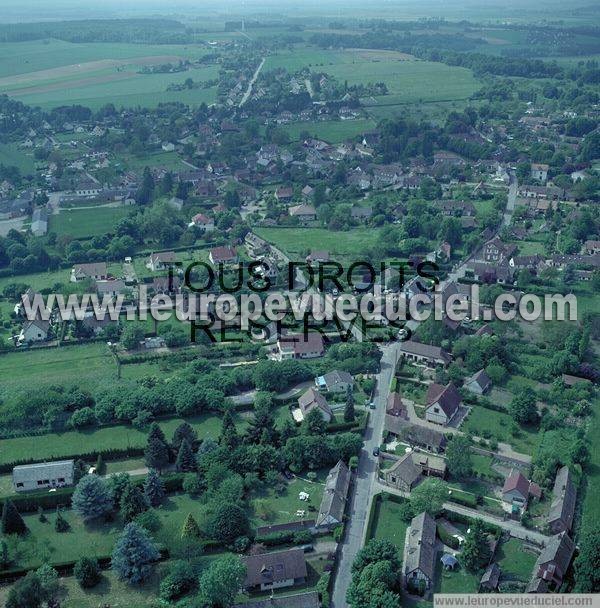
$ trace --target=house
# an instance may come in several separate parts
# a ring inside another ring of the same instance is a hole
[[[320,333],[314,332],[309,332],[303,335],[301,334],[289,334],[285,336],[281,336],[278,341],[278,357],[280,360],[289,359],[303,359],[321,357],[325,351],[323,339]]]
[[[425,364],[432,367],[439,365],[445,367],[450,363],[452,358],[450,354],[440,347],[433,346],[410,340],[407,340],[400,345],[400,353],[406,360],[421,364]]]
[[[531,163],[531,178],[544,184],[546,183],[548,175],[549,165],[545,164],[537,163]]]
[[[413,447],[418,447],[434,453],[440,453],[444,452],[447,444],[447,440],[444,434],[440,432],[422,425],[418,425],[410,423],[401,416],[396,417],[392,416],[386,416],[385,425],[385,430],[396,436],[401,440]]]
[[[325,421],[330,422],[333,416],[332,411],[325,397],[313,388],[309,388],[297,399],[299,408],[293,411],[293,417],[298,422],[302,422],[311,411],[315,410],[319,411]]]
[[[444,386],[434,383],[429,386],[426,399],[427,405],[425,415],[426,421],[442,425],[446,427],[457,413],[462,402],[461,396],[458,390],[451,381],[448,385]]]
[[[559,589],[562,584],[565,575],[575,551],[575,544],[565,531],[559,534],[552,536],[538,557],[534,567],[532,577],[526,589],[526,593],[545,593]]]
[[[124,293],[126,289],[125,281],[118,279],[109,279],[109,280],[96,281],[96,290],[99,297],[106,295],[113,297],[116,297]]]
[[[424,512],[412,519],[407,535],[406,550],[406,558],[403,572],[406,588],[417,590],[421,588],[425,591],[431,589],[433,583],[435,570],[435,563],[437,551],[436,544],[436,522],[428,513]]]
[[[433,476],[443,478],[446,476],[446,465],[445,461],[442,457],[436,456],[419,451],[411,450],[403,455],[389,468],[382,473],[386,484],[405,492],[410,492],[424,477]]]
[[[350,211],[350,215],[352,219],[357,221],[362,222],[366,221],[370,219],[372,215],[372,208],[368,207],[352,207]]]
[[[184,203],[183,199],[173,196],[167,202],[168,205],[173,208],[179,211],[182,210]]]
[[[275,195],[276,199],[281,202],[285,202],[290,201],[293,197],[293,187],[283,187],[283,186],[276,189]]]
[[[219,246],[221,247],[212,248],[209,253],[209,260],[212,265],[216,266],[219,264],[232,264],[238,262],[238,256],[237,252],[235,248],[230,246]]]
[[[315,208],[311,205],[301,204],[290,207],[288,211],[290,216],[298,219],[300,223],[308,222],[316,220],[316,212]]]
[[[197,213],[192,219],[190,225],[198,228],[203,230],[206,232],[214,231],[215,227],[214,220],[202,213]]]
[[[307,185],[305,186],[304,186],[301,192],[303,198],[308,199],[312,197],[314,193],[314,189],[311,185]]]
[[[48,228],[48,215],[46,209],[42,208],[36,208],[33,212],[32,216],[31,231],[34,236],[42,236],[46,235]]]
[[[352,375],[344,371],[334,370],[316,378],[315,379],[315,384],[318,389],[324,392],[337,393],[346,393],[348,389],[353,387],[354,381]]]
[[[23,326],[19,335],[18,340],[19,344],[26,343],[38,342],[47,340],[50,332],[50,322],[42,319],[34,319],[36,320],[27,321]]]
[[[304,583],[307,578],[307,566],[304,552],[299,548],[293,548],[288,550],[247,556],[243,558],[246,569],[246,575],[243,585],[243,589],[248,592],[257,592],[290,587]]]
[[[281,597],[274,596],[257,601],[244,602],[234,605],[234,608],[320,608],[321,604],[318,592],[314,591]]]
[[[464,387],[470,392],[477,395],[483,395],[490,390],[492,383],[490,377],[483,368],[471,376],[465,379],[464,383]]]
[[[324,250],[312,250],[310,254],[306,257],[306,261],[308,264],[321,263],[325,263],[329,262],[330,258],[329,252]]]
[[[480,580],[479,587],[479,592],[493,592],[497,590],[501,573],[500,567],[494,562],[489,565]]]
[[[520,513],[526,509],[528,501],[530,497],[541,498],[541,492],[538,485],[528,480],[518,471],[512,470],[510,474],[505,480],[502,490],[502,500],[510,508],[512,513]]]
[[[489,263],[496,262],[501,262],[510,259],[517,247],[513,244],[505,244],[497,237],[485,243],[483,253],[485,262]]]
[[[106,263],[102,262],[97,263],[92,263],[78,264],[74,265],[71,271],[70,280],[72,282],[77,282],[87,280],[91,280],[96,281],[108,279],[108,272]]]
[[[330,471],[325,482],[325,487],[318,515],[316,519],[316,527],[320,529],[330,529],[342,523],[351,480],[351,471],[341,459]]]
[[[547,525],[553,535],[562,532],[569,532],[572,526],[574,517],[577,493],[569,468],[563,465],[557,472],[553,489],[553,497],[548,517]]]
[[[600,240],[587,240],[584,244],[584,253],[591,255],[600,253]]]
[[[30,288],[28,288],[21,296],[20,300],[15,305],[13,310],[16,316],[26,316],[26,305],[30,308],[32,307],[34,300],[36,296],[43,297],[39,293]]]
[[[17,466],[13,468],[12,477],[13,487],[16,492],[23,492],[39,490],[43,489],[64,487],[73,485],[74,481],[74,460],[66,460],[44,463],[37,463],[26,465]]]
[[[152,278],[151,291],[155,294],[174,294],[181,291],[181,281],[179,277],[175,276],[171,277],[165,276],[160,276]]]
[[[394,392],[389,394],[386,405],[386,416],[400,417],[408,421],[408,413],[406,407],[402,401],[400,393]]]
[[[165,152],[173,152],[175,149],[175,145],[171,142],[163,142],[161,146],[162,150]]]
[[[149,257],[145,267],[155,272],[165,270],[176,261],[176,256],[175,252],[171,251],[165,251],[167,252],[152,253]]]

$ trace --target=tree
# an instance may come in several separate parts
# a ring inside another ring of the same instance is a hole
[[[235,538],[245,535],[248,529],[248,519],[245,510],[237,504],[226,502],[219,502],[215,507],[213,512],[208,521],[207,528],[207,534],[212,538],[227,543],[232,542]]]
[[[6,499],[3,504],[2,517],[2,524],[1,528],[4,535],[11,534],[24,534],[27,530],[27,526],[13,503],[10,499]]]
[[[148,509],[149,504],[141,488],[138,485],[131,484],[124,490],[119,503],[121,513],[125,521],[126,522],[130,522]]]
[[[198,448],[198,437],[196,432],[192,426],[188,423],[184,422],[177,427],[173,435],[172,446],[174,451],[178,452],[182,442],[185,438],[189,444],[192,450],[196,451]]]
[[[411,504],[415,513],[419,514],[423,512],[427,512],[433,517],[439,514],[447,497],[447,487],[445,483],[438,479],[428,478],[411,492],[410,499]]]
[[[95,519],[106,515],[112,511],[113,507],[113,499],[111,491],[104,480],[94,475],[87,475],[80,480],[76,487],[72,497],[72,506],[75,511],[79,515],[85,520]]]
[[[308,435],[323,435],[326,433],[327,423],[322,414],[319,408],[316,407],[309,411],[302,423],[302,431]]]
[[[112,556],[112,567],[120,579],[132,584],[139,584],[150,576],[152,569],[152,563],[157,561],[160,555],[158,550],[145,529],[132,521],[126,525],[114,548]]]
[[[39,608],[42,604],[43,589],[39,577],[35,572],[31,571],[24,578],[20,579],[14,584],[9,593],[6,603],[6,608]]]
[[[447,445],[446,454],[448,468],[451,475],[458,479],[463,479],[472,475],[472,465],[471,448],[469,440],[464,436],[454,435]]]
[[[164,485],[158,473],[154,469],[150,469],[144,483],[144,493],[148,502],[152,507],[156,507],[160,505],[164,499],[165,493]]]
[[[160,585],[160,598],[167,602],[171,602],[175,600],[198,587],[198,578],[195,567],[186,561],[178,561],[174,563],[167,576],[162,579]]]
[[[460,561],[467,570],[471,572],[475,572],[488,564],[490,557],[490,549],[488,540],[488,536],[484,529],[481,520],[475,519],[466,535],[460,556]]]
[[[579,545],[579,552],[574,562],[575,576],[575,593],[596,593],[600,592],[600,528],[595,522],[584,527],[580,536]]]
[[[181,531],[181,539],[199,539],[201,535],[200,529],[196,521],[190,512],[187,516]]]
[[[157,469],[160,473],[164,467],[169,463],[169,450],[164,440],[162,440],[158,437],[154,436],[149,436],[145,452],[145,462],[148,467],[152,469]]]
[[[181,444],[176,460],[175,467],[178,472],[191,472],[197,470],[197,465],[194,454],[187,440],[185,438]]]
[[[121,345],[127,350],[134,350],[139,348],[141,342],[144,338],[145,334],[144,329],[141,325],[130,323],[125,326],[121,335]]]
[[[120,503],[121,497],[125,490],[131,483],[130,475],[126,472],[120,472],[115,474],[110,477],[108,483],[112,493],[114,503],[116,504]]]
[[[10,559],[8,550],[8,546],[5,540],[0,540],[0,569],[6,569],[10,563]]]
[[[344,420],[347,422],[353,422],[355,419],[355,410],[354,406],[355,404],[354,395],[351,387],[349,386],[347,390],[346,399],[346,403],[344,413]]]
[[[387,540],[380,540],[372,539],[359,551],[352,565],[352,572],[361,572],[368,564],[380,561],[389,561],[399,570],[401,563],[397,548],[394,544]]]
[[[200,595],[200,605],[222,608],[229,608],[234,605],[235,599],[243,582],[246,575],[246,568],[238,556],[229,555],[214,560],[210,565],[202,574],[199,581]]]
[[[509,410],[514,420],[520,424],[530,424],[536,422],[538,418],[538,415],[536,405],[536,395],[532,388],[528,387],[525,387],[515,394],[509,405]]]
[[[56,517],[54,525],[54,528],[57,533],[67,533],[70,529],[70,525],[66,519],[63,516],[59,508],[57,508]]]
[[[58,572],[48,564],[45,564],[37,569],[36,573],[40,582],[42,598],[47,604],[53,600],[59,591]]]
[[[231,449],[237,447],[239,439],[232,413],[228,408],[223,417],[221,434],[219,439],[219,443]]]
[[[98,584],[101,578],[101,574],[97,559],[88,557],[82,557],[75,564],[73,572],[76,579],[82,588],[91,588]]]

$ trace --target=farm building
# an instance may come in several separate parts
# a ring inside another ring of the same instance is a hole
[[[414,341],[409,340],[402,343],[400,348],[400,352],[403,357],[408,360],[417,363],[425,364],[432,367],[438,365],[445,367],[451,362],[451,355],[445,351],[440,347],[429,345]]]
[[[557,534],[564,531],[570,531],[573,522],[576,500],[576,489],[568,466],[562,466],[557,473],[553,489],[553,497],[548,517],[548,527],[553,534]]]
[[[18,466],[13,469],[13,486],[16,492],[23,492],[43,489],[64,487],[73,485],[74,479],[74,460],[67,460],[45,463],[38,463]]]
[[[436,522],[428,513],[424,512],[412,519],[407,535],[406,560],[404,566],[404,574],[406,586],[410,589],[418,590],[421,586],[424,592],[431,588],[434,580],[436,553]]]
[[[527,593],[544,593],[557,590],[561,585],[575,551],[575,545],[573,541],[566,532],[552,536],[540,554],[535,564],[531,579],[526,589]]]
[[[351,479],[351,472],[343,461],[340,460],[330,471],[325,483],[325,489],[316,522],[316,528],[329,529],[342,523]]]
[[[489,391],[492,384],[491,380],[485,370],[483,368],[471,376],[465,379],[464,386],[467,390],[473,394],[482,395]]]

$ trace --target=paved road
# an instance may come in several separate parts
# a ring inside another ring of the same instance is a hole
[[[518,522],[510,519],[506,520],[489,514],[462,506],[452,502],[447,502],[443,504],[445,510],[473,518],[477,518],[488,523],[498,526],[507,531],[514,537],[524,540],[534,541],[539,544],[545,544],[550,540],[548,536],[524,527]],[[384,484],[377,481],[374,488],[376,492],[385,492],[406,498],[410,497],[410,494]]]
[[[239,104],[239,108],[243,106],[251,95],[253,86],[257,79],[263,67],[265,62],[265,57],[261,61],[248,85],[247,89]]]
[[[374,397],[375,410],[370,411],[370,419],[365,433],[363,449],[361,453],[349,509],[349,519],[347,523],[345,536],[341,546],[337,572],[335,579],[332,596],[332,608],[345,608],[347,605],[345,597],[351,581],[351,566],[364,541],[367,520],[377,480],[378,459],[372,453],[374,448],[380,445],[384,425],[386,404],[389,393],[390,385],[399,354],[399,343],[393,343],[383,347],[383,356],[381,362],[381,370],[377,377],[377,385]]]

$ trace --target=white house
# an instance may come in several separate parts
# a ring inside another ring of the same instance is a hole
[[[16,492],[21,492],[32,491],[50,488],[64,487],[73,485],[74,479],[74,461],[71,460],[25,465],[15,467],[12,474],[13,482],[13,487]]]
[[[427,394],[427,406],[425,414],[426,421],[446,426],[458,412],[462,399],[454,384],[450,383],[445,387],[435,383],[429,386]]]
[[[50,323],[51,322],[39,319],[28,321],[24,324],[19,335],[18,341],[20,344],[25,343],[39,342],[47,340],[50,330]]]

